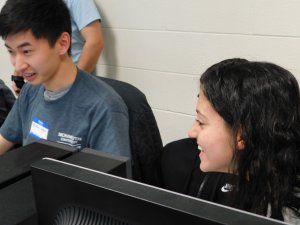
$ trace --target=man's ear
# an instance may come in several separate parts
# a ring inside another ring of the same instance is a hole
[[[56,44],[57,44],[58,51],[60,55],[63,55],[67,53],[71,43],[71,38],[69,34],[70,33],[65,32],[64,31],[58,39]]]
[[[242,134],[241,130],[239,130],[237,134],[237,139],[236,141],[237,145],[236,143],[237,147],[237,150],[244,150],[245,148],[245,142],[243,137]]]

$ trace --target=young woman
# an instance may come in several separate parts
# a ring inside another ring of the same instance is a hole
[[[195,122],[189,132],[189,136],[196,139],[200,153],[200,169],[204,172],[219,172],[232,174],[231,185],[227,185],[223,191],[230,191],[230,200],[228,204],[234,207],[270,217],[294,223],[299,223],[300,193],[300,93],[297,81],[290,72],[272,63],[260,62],[252,62],[242,59],[228,59],[212,66],[200,77],[200,90],[196,109],[197,115]]]

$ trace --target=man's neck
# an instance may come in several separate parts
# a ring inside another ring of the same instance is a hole
[[[77,68],[69,56],[68,56],[61,60],[62,61],[57,69],[56,73],[55,73],[54,77],[52,77],[50,81],[46,82],[44,85],[46,90],[50,91],[55,92],[62,90],[72,85],[75,80],[77,73]]]

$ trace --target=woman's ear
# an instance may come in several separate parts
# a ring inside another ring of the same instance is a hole
[[[57,45],[59,54],[62,55],[66,54],[67,53],[71,43],[71,38],[69,34],[70,33],[64,32],[63,32],[57,41]]]
[[[238,131],[237,136],[237,143],[236,141],[237,145],[237,150],[244,150],[245,148],[245,142],[243,138],[242,133],[241,131]]]

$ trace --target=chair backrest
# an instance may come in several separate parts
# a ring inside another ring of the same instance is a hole
[[[127,106],[129,115],[129,125],[132,159],[132,173],[134,180],[153,185],[160,186],[161,181],[160,174],[161,176],[160,167],[160,159],[163,145],[158,127],[152,110],[147,101],[146,97],[139,89],[128,83],[108,78],[97,77],[109,85],[120,95]]]
[[[201,172],[199,166],[200,162],[199,157],[199,151],[197,147],[196,139],[185,138],[169,143],[164,147],[161,159],[162,181],[162,187],[166,189],[184,194],[190,195],[196,197],[200,186],[205,176],[204,172]]]

